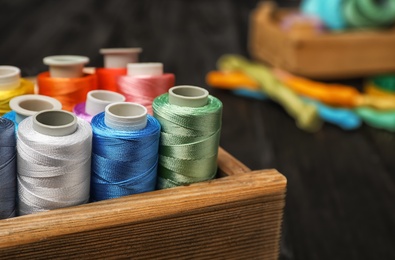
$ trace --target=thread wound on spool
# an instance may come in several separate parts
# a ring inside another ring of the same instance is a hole
[[[158,151],[160,131],[159,121],[147,114],[147,124],[144,129],[136,130],[117,130],[105,124],[105,113],[103,112],[95,116],[92,120],[93,137],[92,160],[91,200],[96,201],[119,197],[128,195],[155,190],[158,155]]]
[[[222,118],[222,103],[216,98],[210,95],[206,105],[201,107],[190,107],[174,105],[169,103],[169,94],[166,93],[156,98],[153,103],[154,116],[158,119],[162,127],[161,133],[160,154],[159,159],[157,188],[161,189],[173,187],[208,180],[214,178],[217,170],[217,166],[216,162],[217,158]]]
[[[23,215],[60,208],[78,205],[88,202],[89,196],[91,153],[92,132],[89,124],[80,118],[76,123],[77,127],[74,133],[62,136],[52,136],[43,134],[37,131],[33,128],[34,118],[47,111],[39,113],[35,116],[27,118],[20,123],[18,130],[17,155],[18,201],[19,199],[18,207],[19,215]],[[39,119],[44,124],[53,125],[52,123]],[[60,127],[63,121],[55,123]]]
[[[104,90],[93,90],[88,93],[86,102],[78,104],[73,108],[73,112],[79,117],[89,122],[90,123],[93,117],[97,114],[104,111],[106,106],[113,103],[117,102],[121,102],[125,101],[125,97],[118,93],[112,91]]]
[[[127,74],[127,69],[125,68],[98,68],[97,67],[96,72],[98,79],[98,89],[100,89],[112,91],[118,91],[118,84],[117,82],[119,77],[123,76]]]
[[[118,83],[118,87],[119,93],[123,94],[128,102],[135,102],[145,106],[147,109],[149,114],[152,115],[152,103],[155,98],[156,97],[167,92],[170,88],[174,86],[175,80],[175,76],[169,73],[165,73],[165,74],[157,76],[123,76],[119,77]]]
[[[0,192],[0,219],[4,219],[14,217],[16,212],[16,145],[16,140],[15,136],[14,125],[12,121],[4,118],[0,118]]]
[[[2,115],[6,113],[11,111],[11,109],[9,105],[10,100],[14,98],[15,97],[27,94],[34,94],[34,85],[33,83],[29,81],[24,79],[20,79],[19,83],[20,82],[18,87],[12,89],[6,90],[0,90],[0,115]]]
[[[37,78],[37,82],[39,89],[39,94],[49,96],[55,98],[61,102],[64,110],[71,111],[75,105],[84,102],[86,98],[88,92],[92,90],[97,89],[97,78],[95,74],[87,74],[80,78],[52,78],[49,76],[49,72],[45,72],[39,74]]]

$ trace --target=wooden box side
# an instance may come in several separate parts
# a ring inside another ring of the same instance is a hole
[[[282,15],[281,13],[275,13],[275,4],[271,2],[263,2],[251,13],[250,18],[248,45],[249,52],[252,57],[257,60],[267,62],[273,66],[292,69],[297,67],[297,61],[295,55],[295,48],[293,47],[296,43],[289,39],[286,34],[279,30],[276,21],[278,17]]]
[[[393,47],[395,44],[395,29],[347,31],[348,32],[331,32],[319,34],[307,33],[304,31],[292,30],[288,32],[282,31],[279,22],[281,17],[295,10],[279,9],[271,2],[265,2],[257,7],[251,15],[249,43],[249,50],[252,57],[257,60],[269,63],[270,65],[281,68],[302,76],[319,79],[331,79],[374,75],[395,70],[395,51]]]
[[[375,75],[395,70],[395,51],[393,47],[395,44],[395,30],[377,31],[355,32],[332,34],[326,34],[321,36],[313,37],[298,44],[296,53],[297,67],[293,72],[314,78],[324,78],[331,79]]]
[[[73,258],[122,258],[145,259],[211,259],[216,258],[229,259],[252,258],[277,259],[279,247],[280,230],[286,185],[286,178],[274,170],[244,172],[249,169],[221,149],[218,162],[223,175],[229,175],[211,181],[180,187],[141,194],[30,215],[0,221],[0,258],[68,259]]]

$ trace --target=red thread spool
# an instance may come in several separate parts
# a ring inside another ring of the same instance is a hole
[[[61,102],[64,110],[72,111],[73,107],[77,104],[85,101],[88,92],[97,88],[97,77],[93,74],[84,74],[82,70],[84,65],[90,61],[87,57],[79,56],[65,56],[52,56],[44,58],[44,64],[50,65],[49,72],[40,73],[37,77],[37,82],[39,89],[38,93],[55,98]]]
[[[126,97],[126,101],[131,102],[135,102],[145,106],[147,109],[149,114],[153,115],[152,108],[153,99],[162,94],[167,93],[170,88],[174,86],[175,82],[175,78],[174,74],[168,73],[163,74],[163,63],[133,63],[128,65],[127,71],[128,75],[119,77],[118,82],[118,92],[122,94]]]
[[[119,77],[127,74],[127,70],[126,67],[128,63],[134,63],[138,62],[138,56],[142,49],[140,48],[114,48],[112,49],[100,49],[100,53],[104,55],[104,68],[97,68],[96,72],[98,79],[98,88],[104,90],[117,91],[118,89],[117,81]]]

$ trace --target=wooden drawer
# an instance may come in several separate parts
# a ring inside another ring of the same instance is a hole
[[[191,185],[130,196],[8,219],[0,221],[0,259],[11,258],[47,259],[116,258],[149,259],[278,259],[280,233],[286,187],[286,178],[275,170],[250,171],[245,165],[220,148],[218,160],[218,179]]]

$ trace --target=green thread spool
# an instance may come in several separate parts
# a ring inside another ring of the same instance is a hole
[[[280,82],[267,67],[257,63],[250,62],[242,56],[234,55],[225,55],[218,60],[218,66],[220,70],[241,71],[257,81],[260,87],[263,91],[266,94],[273,100],[280,104],[286,110],[288,114],[294,118],[298,127],[309,132],[315,132],[319,130],[323,123],[319,116],[317,108],[315,106],[304,101],[294,92]]]
[[[185,185],[198,182],[209,180],[215,177],[217,169],[217,159],[222,118],[222,105],[221,101],[210,95],[206,89],[193,86],[177,86],[170,89],[168,93],[158,96],[153,103],[153,108],[154,116],[160,123],[162,127],[159,154],[158,175],[157,188],[162,189]]]

